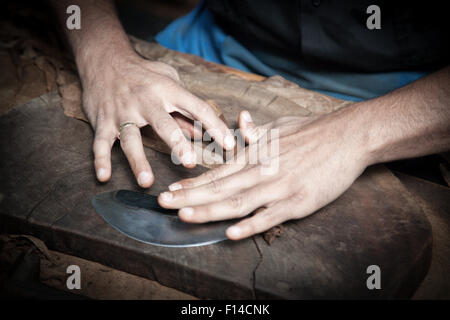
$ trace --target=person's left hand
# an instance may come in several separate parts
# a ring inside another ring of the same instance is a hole
[[[227,237],[234,240],[239,240],[264,231],[287,220],[301,218],[311,214],[337,198],[346,190],[371,162],[370,155],[366,150],[364,128],[358,118],[361,118],[352,106],[325,116],[310,118],[289,117],[258,127],[253,124],[249,113],[245,111],[240,114],[239,125],[243,136],[250,144],[258,142],[257,146],[261,147],[261,138],[268,128],[266,144],[268,152],[274,143],[279,145],[279,152],[274,152],[265,158],[261,158],[254,165],[249,162],[250,146],[236,159],[195,178],[182,180],[169,186],[170,191],[160,194],[158,201],[164,208],[181,208],[178,215],[184,222],[196,223],[239,218],[255,213],[227,229]],[[270,129],[278,129],[279,137],[274,138],[270,133]]]

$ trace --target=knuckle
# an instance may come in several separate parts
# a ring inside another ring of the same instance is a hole
[[[159,81],[155,81],[151,86],[151,89],[152,93],[156,96],[162,96],[162,94],[172,91],[179,88],[179,87],[176,81],[169,77],[160,75],[157,77]]]
[[[195,186],[195,183],[193,178],[186,178],[188,179],[184,179],[178,182],[185,188],[190,188]],[[182,188],[181,190],[183,190]]]
[[[175,198],[178,199],[187,199],[191,198],[189,196],[189,191],[185,189],[181,189],[179,190],[175,190],[177,191],[173,192]]]
[[[92,122],[93,127],[95,128],[96,132],[105,132],[112,131],[111,130],[113,119],[111,112],[107,112],[107,108],[103,105],[99,105],[95,110],[90,110],[88,116],[89,120],[91,117],[96,120],[94,121],[96,122]]]
[[[287,208],[286,207],[287,210],[285,214],[287,220],[290,220],[299,218],[299,208],[300,208],[304,205],[305,201],[306,194],[302,191],[295,193],[289,197],[288,203],[286,204]]]
[[[130,136],[124,135],[126,136],[121,137],[120,141],[120,145],[123,151],[126,152],[133,150],[133,140]]]
[[[120,139],[121,144],[126,144],[130,142],[140,138],[140,131],[133,127],[127,127],[126,129],[125,127],[121,134],[121,141]]]
[[[290,197],[293,202],[300,203],[305,201],[305,200],[308,196],[308,192],[305,187],[299,187]]]
[[[100,161],[105,161],[103,160],[107,159],[109,153],[108,149],[102,148],[93,148],[94,159]]]
[[[103,166],[105,164],[105,160],[107,160],[103,157],[101,158],[95,158],[94,162],[94,166],[97,168]]]
[[[178,81],[180,79],[178,73],[175,68],[171,67],[173,66],[166,65],[167,67],[166,66],[166,71],[169,77],[173,79]]]
[[[233,209],[238,211],[242,208],[243,204],[243,196],[241,195],[235,195],[229,199],[229,206]]]
[[[207,114],[212,112],[212,109],[209,104],[203,101],[203,100],[199,100],[203,102],[199,104],[199,112],[203,114]]]
[[[176,74],[177,73],[176,69],[172,66],[167,64],[164,64],[165,67],[167,71],[173,74]]]
[[[208,171],[204,174],[206,179],[212,181],[216,181],[219,177],[218,171],[216,170],[210,170]]]
[[[104,109],[103,108],[99,108],[97,112],[96,117],[97,127],[101,126],[106,119],[106,114]]]
[[[195,216],[196,221],[199,222],[206,222],[211,220],[214,216],[214,211],[209,207],[211,206],[202,206],[200,210],[196,210],[198,211],[196,215]]]
[[[138,172],[142,171],[143,170],[148,169],[149,166],[147,165],[148,163],[146,159],[141,154],[137,154],[136,156],[135,154],[135,167]]]
[[[107,140],[105,138],[101,137],[96,137],[94,140],[92,147],[94,154],[95,154],[104,149],[104,148],[107,144]]]
[[[158,73],[158,71],[163,74],[166,75],[171,78],[177,80],[179,79],[179,76],[177,70],[173,67],[165,63],[158,61],[154,61],[156,62],[150,62],[152,63],[151,67],[154,68]]]
[[[95,158],[96,157],[98,156],[98,152],[100,144],[98,139],[95,139],[92,145],[92,150],[94,154]]]
[[[255,222],[248,221],[246,227],[247,231],[247,235],[248,234],[252,235],[256,233],[256,227],[254,223]]]
[[[223,182],[220,180],[213,180],[208,184],[208,188],[210,189],[212,193],[217,194],[221,193],[223,189]]]
[[[101,105],[96,109],[94,114],[95,114],[96,121],[95,128],[96,133],[108,134],[113,131],[115,119],[114,118],[114,112],[111,112],[105,105]]]
[[[159,132],[163,131],[167,129],[171,123],[171,119],[169,117],[159,116],[161,117],[157,117],[152,121],[152,125],[155,130],[155,131]],[[163,112],[165,112],[164,110]]]
[[[165,86],[170,90],[184,90],[180,86],[174,79],[170,78],[165,78]]]

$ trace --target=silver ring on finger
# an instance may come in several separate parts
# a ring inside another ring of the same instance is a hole
[[[118,130],[117,139],[121,140],[120,139],[120,136],[123,129],[125,129],[125,128],[130,126],[134,126],[139,129],[139,127],[136,123],[132,122],[126,122],[121,125],[120,125]]]

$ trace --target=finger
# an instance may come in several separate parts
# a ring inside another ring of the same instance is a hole
[[[183,221],[191,223],[200,223],[230,219],[242,217],[252,212],[256,209],[265,205],[269,202],[279,199],[283,196],[283,193],[279,187],[267,183],[266,185],[255,187],[243,192],[234,195],[224,200],[201,206],[185,207],[179,210],[179,216]]]
[[[279,118],[276,121],[270,122],[260,126],[256,126],[251,117],[250,113],[247,111],[241,111],[238,121],[241,134],[247,143],[255,143],[265,136],[266,136],[266,143],[278,137],[287,136],[296,133],[306,124],[312,121],[313,117],[296,117],[292,116]],[[275,130],[279,130],[276,134]]]
[[[211,169],[200,175],[194,178],[184,179],[176,182],[170,185],[169,188],[170,191],[174,191],[187,188],[194,188],[217,180],[237,172],[245,167],[246,163],[243,161],[238,160],[230,163],[226,163],[216,168]]]
[[[144,151],[140,131],[135,125],[124,127],[120,134],[120,141],[121,147],[126,156],[139,185],[144,188],[147,188],[151,186],[154,180],[154,176],[152,172],[151,168],[147,160]]]
[[[220,166],[210,170],[196,177],[181,180],[174,183],[169,186],[169,190],[172,191],[178,190],[184,188],[193,188],[201,185],[206,184],[219,179],[233,174],[244,168],[248,164],[250,160],[256,160],[249,158],[249,150],[250,149],[246,148],[237,152],[236,156],[229,160],[224,164]]]
[[[186,138],[175,120],[165,111],[161,110],[157,115],[152,115],[149,120],[155,132],[160,136],[163,141],[165,141],[172,151],[172,154],[177,156],[183,165],[190,168],[195,167],[196,163],[196,155],[190,142]]]
[[[245,110],[240,113],[238,120],[240,131],[242,136],[248,144],[256,143],[264,134],[267,134],[267,131],[272,127],[272,123],[268,123],[262,126],[258,126],[254,123],[250,114],[248,111]]]
[[[202,138],[203,133],[202,133],[201,129],[193,124],[192,120],[177,112],[173,112],[175,113],[171,113],[171,115],[178,125],[183,132],[188,134],[187,138],[197,140],[201,140]]]
[[[168,208],[180,208],[190,206],[197,206],[204,205],[208,203],[220,201],[239,193],[246,189],[247,189],[270,178],[269,176],[260,174],[260,168],[255,166],[226,177],[221,179],[213,180],[210,182],[194,188],[188,189],[182,189],[170,192],[166,192],[160,195],[158,199],[161,206]]]
[[[236,240],[243,239],[268,230],[273,227],[291,219],[297,219],[305,217],[313,213],[317,209],[312,201],[305,199],[300,201],[296,198],[291,197],[284,200],[278,201],[273,205],[257,213],[252,217],[245,219],[230,227],[226,230],[226,234],[229,239]]]
[[[114,142],[116,138],[115,134],[114,125],[105,125],[99,124],[95,132],[95,136],[93,144],[94,164],[96,172],[97,179],[102,182],[105,182],[109,180],[111,176],[111,149]]]
[[[289,211],[286,209],[287,207],[283,201],[279,201],[273,206],[262,210],[257,213],[251,217],[242,220],[236,224],[230,227],[226,230],[226,234],[229,239],[234,240],[240,240],[265,231],[290,219]]]
[[[257,140],[254,136],[254,131],[256,127],[249,112],[245,110],[241,112],[238,118],[238,122],[240,131],[242,136],[247,143],[253,143],[257,141]]]
[[[211,106],[207,103],[186,90],[180,90],[178,87],[176,94],[174,94],[172,102],[179,108],[184,109],[194,116],[199,121],[202,123],[209,134],[220,146],[227,150],[232,150],[236,143],[234,137],[223,121],[219,118]]]

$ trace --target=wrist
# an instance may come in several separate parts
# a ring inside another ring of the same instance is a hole
[[[380,125],[380,121],[376,106],[377,102],[373,99],[368,101],[356,103],[349,107],[354,112],[354,116],[356,128],[355,129],[359,137],[358,149],[360,150],[361,157],[366,167],[383,162],[383,151],[386,146],[385,135],[379,133],[382,129],[382,125]]]
[[[119,24],[107,20],[97,24],[89,23],[89,31],[84,30],[80,30],[78,34],[72,34],[71,38],[76,62],[79,73],[82,80],[102,73],[116,66],[120,66],[125,59],[136,58],[137,55],[131,45],[127,36]]]
[[[77,55],[76,62],[80,77],[83,82],[97,79],[103,77],[109,78],[117,67],[121,66],[128,61],[134,61],[139,58],[128,42],[127,45],[99,46],[87,49]]]

